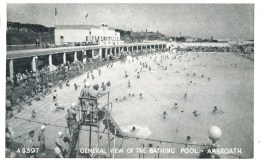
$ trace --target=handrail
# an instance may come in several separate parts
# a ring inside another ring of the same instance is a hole
[[[82,99],[93,100],[97,100],[97,98],[91,97],[79,97],[77,98]]]
[[[110,102],[106,104],[100,108],[97,109],[99,110],[105,107],[106,106],[110,107],[109,106],[111,103],[111,106],[110,111],[108,111],[109,115],[112,111],[113,106],[112,102]]]
[[[7,51],[7,54],[6,59],[10,60],[12,59],[30,57],[35,56],[39,56],[53,54],[70,52],[79,51],[91,50],[96,49],[105,48],[124,47],[135,46],[139,46],[152,45],[161,44],[165,45],[168,43],[164,42],[153,42],[151,43],[138,43],[128,44],[110,45],[98,45],[84,46],[66,47],[49,48],[45,49],[37,49],[23,50]]]
[[[94,100],[96,100],[104,96],[109,94],[111,92],[109,91],[105,93],[101,93],[103,94],[97,97],[98,98],[90,97],[83,97],[85,96],[81,97],[77,97],[80,99]]]
[[[185,143],[174,141],[170,141],[155,139],[146,138],[138,137],[125,136],[122,138],[127,139],[135,139],[140,140],[138,139],[142,140],[154,142],[164,143],[168,144],[169,143],[181,145],[185,145],[188,144],[186,145],[197,146],[205,146],[205,142],[204,144]],[[37,121],[32,120],[18,117],[15,117],[15,119],[19,119],[19,120],[31,122],[39,124],[43,125],[41,124],[43,124],[47,126],[57,127],[60,128],[69,128],[66,126],[58,125],[50,123],[48,123]],[[249,158],[251,157],[240,156],[232,154],[226,154],[228,155],[235,156],[241,158]],[[87,129],[83,129],[81,128],[82,132],[83,131],[89,132],[91,130]],[[108,133],[100,131],[99,132],[103,134],[108,134]],[[19,136],[13,139],[20,138]],[[92,131],[96,133],[99,131]],[[142,144],[141,145],[142,147]],[[140,153],[139,154],[140,156]]]

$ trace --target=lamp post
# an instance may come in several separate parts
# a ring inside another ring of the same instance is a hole
[[[204,147],[199,156],[199,158],[220,158],[220,156],[219,155],[215,153],[215,149],[219,148],[218,147],[218,144],[217,146],[216,141],[218,141],[221,137],[222,133],[220,128],[216,126],[211,126],[208,131],[208,134],[209,138],[212,142],[211,144],[209,143],[206,145]]]
[[[209,128],[208,133],[209,137],[212,141],[213,145],[217,140],[219,140],[222,134],[221,129],[220,128],[216,126],[213,126]]]

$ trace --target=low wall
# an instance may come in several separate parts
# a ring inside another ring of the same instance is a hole
[[[213,42],[206,43],[208,42],[199,43],[195,42],[194,44],[194,42],[190,43],[184,42],[174,42],[170,43],[167,43],[167,47],[171,47],[170,46],[174,48],[177,48],[179,46],[180,48],[191,47],[189,46],[193,47],[197,47],[200,46],[205,47],[203,46],[208,47],[228,47],[232,46],[228,43],[211,43]]]

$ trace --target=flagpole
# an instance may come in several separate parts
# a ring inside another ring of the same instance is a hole
[[[57,24],[57,13],[55,16],[55,28]]]
[[[55,28],[57,24],[57,8],[55,6]]]

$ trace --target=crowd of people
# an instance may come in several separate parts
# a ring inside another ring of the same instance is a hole
[[[33,101],[39,101],[43,99],[47,95],[52,94],[54,85],[60,85],[61,82],[66,81],[66,86],[68,86],[70,79],[79,75],[87,71],[98,68],[98,67],[107,63],[107,60],[103,61],[89,59],[84,63],[80,61],[77,61],[73,63],[68,62],[65,64],[58,65],[54,71],[50,71],[49,66],[46,66],[36,72],[25,70],[25,72],[20,72],[15,75],[13,79],[9,77],[6,78],[6,113],[7,119],[13,117],[13,111],[20,112],[22,109],[24,104],[31,105]],[[94,78],[93,74],[90,75]]]
[[[32,105],[33,101],[39,101],[45,98],[46,95],[52,94],[55,111],[65,110],[63,106],[57,103],[58,96],[55,88],[53,87],[56,85],[61,89],[63,89],[63,84],[64,82],[66,87],[70,87],[70,78],[73,76],[68,76],[68,72],[74,72],[75,76],[79,75],[80,73],[87,72],[87,77],[84,81],[84,85],[81,91],[79,96],[83,97],[88,96],[95,98],[107,93],[107,89],[108,91],[111,86],[111,81],[103,82],[99,85],[100,84],[90,85],[88,81],[95,78],[93,74],[93,69],[98,69],[98,74],[100,75],[103,73],[97,68],[101,65],[100,61],[91,60],[86,63],[78,62],[72,63],[68,63],[64,65],[57,66],[57,70],[51,73],[51,77],[49,76],[50,72],[48,67],[45,67],[37,72],[32,72],[27,71],[24,73],[17,73],[14,79],[7,78],[7,90],[10,92],[7,92],[6,107],[7,119],[14,116],[14,111],[20,112],[23,109],[24,105]],[[58,137],[56,143],[55,153],[57,154],[57,157],[66,157],[68,154],[68,146],[71,141],[71,136],[73,127],[77,121],[82,120],[84,121],[90,119],[90,112],[82,110],[81,116],[83,116],[76,121],[76,114],[75,110],[80,107],[74,103],[71,104],[71,109],[66,110],[67,115],[66,117],[69,131],[64,133],[60,131],[58,133]],[[41,132],[39,136],[40,148],[40,152],[44,154],[45,146],[44,142],[45,138],[44,135],[44,131],[45,127],[41,127]],[[11,131],[7,125],[6,130],[7,144],[7,148],[9,148],[11,144],[12,140],[12,135]],[[113,57],[117,60],[125,61],[126,52],[120,53],[117,57]],[[107,68],[113,67],[114,60],[107,63]],[[35,110],[32,110],[31,117],[33,118],[37,117]],[[149,52],[147,51],[139,51],[134,54],[144,54]],[[30,132],[28,140],[34,136],[34,132]],[[87,102],[83,104],[85,110],[88,107]],[[78,86],[76,83],[72,86],[77,90]],[[35,153],[31,154],[27,154],[27,157],[31,156],[35,156]],[[34,142],[31,142],[30,147],[34,147]],[[62,79],[57,77],[62,74]],[[24,148],[28,146],[28,144],[24,144]],[[127,54],[131,54],[129,51]],[[142,94],[139,95],[142,97]]]
[[[85,121],[91,119],[90,112],[81,110],[80,118],[77,117],[77,112],[79,107],[76,103],[72,103],[70,109],[67,110],[56,102],[57,96],[54,86],[58,85],[59,89],[63,89],[63,84],[64,82],[66,87],[70,87],[70,79],[82,73],[87,72],[87,77],[84,81],[79,97],[89,97],[96,99],[100,96],[107,93],[107,92],[111,86],[111,81],[101,82],[101,85],[97,84],[90,85],[89,80],[96,78],[93,74],[93,69],[97,69],[100,76],[102,73],[98,67],[105,63],[108,68],[113,67],[114,61],[104,62],[108,60],[105,58],[103,62],[99,60],[90,60],[85,63],[79,61],[58,66],[56,71],[50,72],[48,67],[45,67],[41,70],[37,72],[27,71],[24,73],[17,73],[14,79],[7,78],[6,85],[7,92],[6,93],[6,109],[7,119],[14,116],[13,110],[18,112],[22,110],[24,105],[31,105],[35,101],[40,101],[45,98],[46,95],[52,94],[53,100],[55,104],[55,111],[66,110],[66,118],[68,129],[66,132],[58,131],[54,150],[56,157],[61,158],[68,157],[70,144],[72,141],[72,134],[73,134],[78,121]],[[123,52],[114,58],[125,63],[127,55],[135,55],[137,61],[139,55],[149,54],[151,51],[143,50],[144,51],[133,52],[132,54],[129,52]],[[43,124],[40,128],[40,132],[38,136],[38,141],[40,144],[40,152],[43,157],[46,153],[45,148],[45,127]],[[158,59],[155,54],[154,61],[159,69],[167,71],[169,66],[164,64],[164,61],[172,59],[167,55],[161,55]],[[186,51],[227,52],[230,50],[224,48],[200,47],[194,47]],[[140,62],[141,70],[135,70],[137,80],[140,79],[144,69],[151,71],[153,68],[145,62]],[[34,131],[32,131],[27,135],[29,136],[25,141],[24,148],[30,148],[35,147],[33,139],[34,135]],[[13,142],[11,129],[7,125],[6,130],[6,148],[10,148]],[[84,107],[83,109],[88,109],[89,106],[98,106],[96,101],[93,102],[89,101],[82,101],[80,105]],[[126,70],[123,77],[127,79],[127,87],[131,88],[132,84],[129,78],[129,74]],[[226,112],[219,110],[217,106],[214,106],[213,113],[222,114]],[[187,76],[198,76],[204,79],[204,75],[198,75],[195,73],[188,73]],[[195,117],[199,117],[201,114],[198,110],[194,110],[193,113]],[[163,111],[163,119],[167,119],[168,116],[167,111]],[[25,155],[28,157],[35,156],[37,153],[29,153]],[[176,111],[179,107],[176,101],[173,107]],[[187,102],[187,93],[184,93],[183,100]],[[176,55],[172,60],[183,60],[180,56],[176,59]],[[74,83],[73,87],[77,90],[78,88],[78,84]],[[143,99],[143,94],[139,92],[139,99]],[[36,113],[32,111],[32,117],[35,117]],[[129,93],[130,96],[134,97],[134,93]],[[182,71],[186,71],[184,67]],[[191,80],[190,84],[194,84]],[[126,99],[125,95],[122,99]],[[210,82],[210,77],[207,78]],[[13,153],[9,152],[10,156]]]
[[[214,46],[216,47],[210,46],[189,46],[183,49],[186,51],[204,52],[232,52],[249,53],[253,53],[254,51],[254,47],[251,45],[234,45],[230,46]]]

